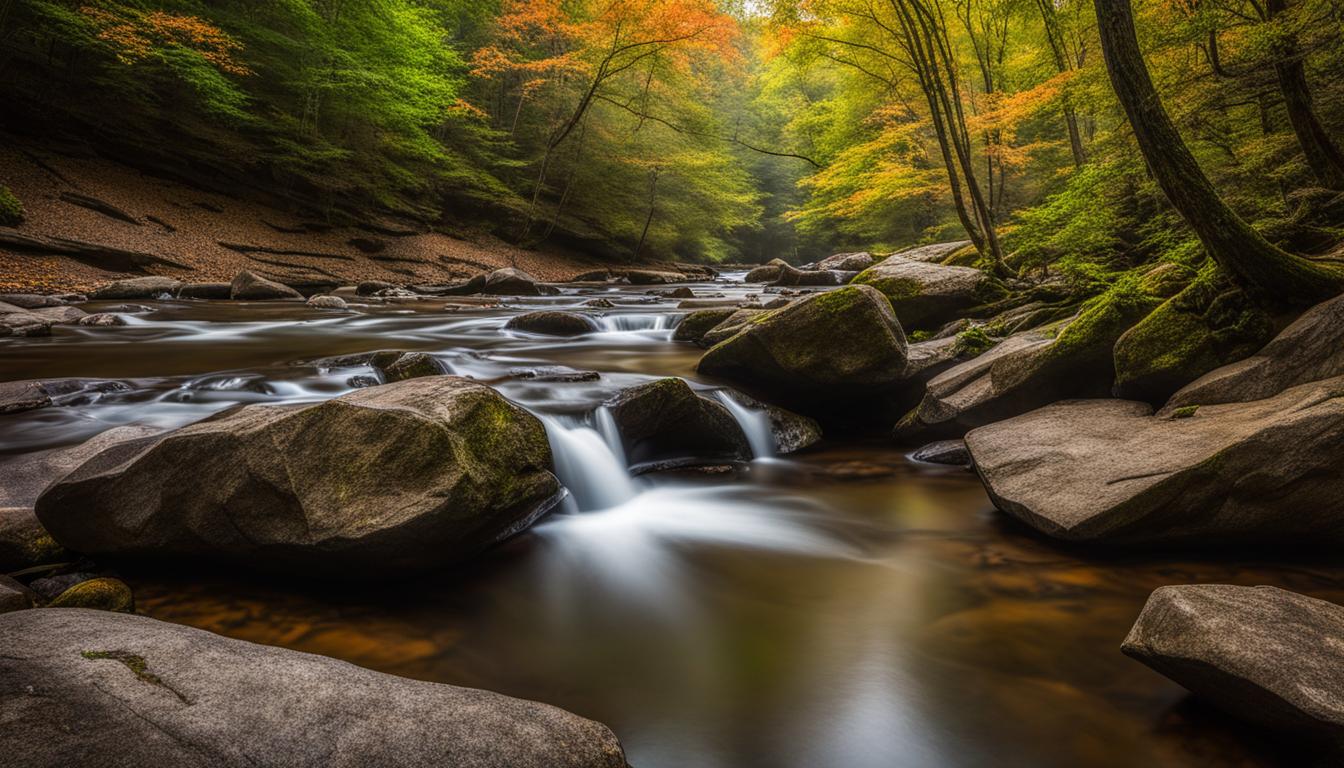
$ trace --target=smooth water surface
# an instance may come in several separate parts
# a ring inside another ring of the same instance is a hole
[[[974,766],[1259,766],[1296,764],[1244,729],[1185,699],[1180,688],[1119,654],[1119,645],[1150,590],[1164,584],[1199,582],[1268,583],[1340,601],[1339,569],[1164,557],[1091,556],[1043,541],[996,514],[972,473],[910,462],[904,448],[881,440],[824,444],[794,456],[777,457],[759,414],[693,374],[699,349],[670,341],[682,309],[639,288],[570,287],[559,297],[467,303],[436,299],[355,305],[347,312],[313,311],[295,303],[151,302],[126,328],[56,328],[52,338],[0,341],[0,378],[71,376],[101,380],[57,406],[0,420],[0,475],[4,456],[69,444],[121,424],[183,425],[239,403],[314,401],[352,391],[351,377],[376,375],[359,362],[323,359],[389,348],[431,352],[455,373],[487,381],[544,419],[570,499],[563,510],[468,567],[403,582],[313,586],[191,570],[126,573],[143,613],[241,638],[336,656],[364,666],[416,678],[480,687],[555,704],[611,725],[638,768]],[[624,387],[667,374],[686,377],[734,411],[758,458],[749,465],[650,477],[629,477],[604,400]],[[600,316],[603,331],[573,340],[505,331],[508,317],[539,306],[579,307],[595,295],[614,300],[615,309],[582,309]],[[555,382],[535,378],[558,368],[600,371],[597,381]],[[694,285],[697,294],[748,295],[739,282]]]

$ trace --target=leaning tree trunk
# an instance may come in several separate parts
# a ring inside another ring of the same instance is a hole
[[[1321,124],[1314,110],[1312,96],[1307,83],[1302,53],[1294,36],[1290,33],[1284,37],[1276,48],[1275,68],[1290,124],[1306,157],[1308,166],[1320,184],[1331,189],[1344,190],[1344,155]],[[1266,0],[1266,7],[1270,19],[1280,18],[1287,9],[1286,0]]]
[[[1094,0],[1103,53],[1113,87],[1130,123],[1140,149],[1152,173],[1168,200],[1200,239],[1209,255],[1245,288],[1269,300],[1299,304],[1321,300],[1344,290],[1344,272],[1289,254],[1271,244],[1223,202],[1181,138],[1156,92],[1139,49],[1129,0]]]

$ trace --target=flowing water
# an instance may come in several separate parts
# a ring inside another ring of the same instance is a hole
[[[430,352],[454,373],[486,381],[543,418],[569,498],[563,510],[466,567],[399,583],[319,586],[192,570],[126,572],[142,613],[234,636],[333,656],[409,677],[479,687],[552,703],[612,726],[638,768],[945,766],[1291,766],[1298,760],[1184,696],[1180,688],[1122,656],[1117,648],[1150,590],[1164,584],[1197,582],[1268,583],[1340,601],[1338,567],[1174,557],[1091,556],[1043,541],[995,513],[973,474],[914,462],[887,440],[823,444],[795,456],[777,457],[766,417],[693,373],[699,349],[670,341],[681,310],[636,288],[575,288],[553,297],[462,304],[436,299],[357,305],[347,312],[319,311],[288,303],[151,302],[123,328],[57,328],[51,338],[0,341],[0,379],[72,376],[98,380],[54,407],[1,418],[0,478],[6,457],[76,442],[123,423],[180,426],[239,403],[311,402],[353,390],[352,377],[376,375],[359,362],[322,359],[389,348]],[[731,409],[757,456],[749,465],[631,478],[615,425],[601,403],[624,387],[666,375],[683,376]],[[509,316],[540,306],[575,307],[600,294],[618,306],[599,310],[600,332],[560,340],[503,329]],[[694,290],[741,299],[750,290],[730,277]],[[548,381],[545,375],[571,369],[601,372],[595,381]]]

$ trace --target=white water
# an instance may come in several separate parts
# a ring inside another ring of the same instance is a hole
[[[668,330],[670,318],[669,313],[627,313],[625,314],[610,314],[595,318],[602,330],[610,332],[622,332],[652,330]]]
[[[542,416],[554,458],[557,476],[573,498],[578,511],[587,511],[618,506],[636,497],[637,490],[625,464],[611,449],[600,433],[585,425],[569,426],[556,417]]]
[[[726,391],[720,390],[714,392],[717,398],[731,413],[746,437],[754,459],[772,458],[777,452],[775,438],[768,413],[763,409],[748,408],[740,403]]]

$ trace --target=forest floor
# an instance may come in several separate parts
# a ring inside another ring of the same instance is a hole
[[[383,281],[399,284],[444,284],[503,267],[518,267],[544,281],[560,281],[606,265],[601,259],[557,247],[535,250],[520,249],[488,234],[429,231],[427,226],[375,221],[356,227],[336,227],[256,202],[207,191],[147,174],[106,159],[69,156],[7,142],[0,146],[0,182],[9,187],[24,204],[27,219],[15,230],[0,230],[46,243],[55,238],[80,242],[80,255],[63,255],[45,247],[19,246],[0,237],[0,291],[41,292],[82,291],[111,280],[142,274],[162,274],[187,282],[229,281],[243,268],[285,283]],[[129,251],[163,259],[148,266],[128,267],[98,249]]]

